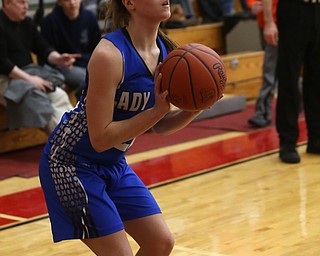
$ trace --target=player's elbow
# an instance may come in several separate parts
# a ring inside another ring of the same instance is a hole
[[[176,131],[168,130],[167,128],[159,126],[154,126],[152,129],[153,132],[160,136],[165,136],[170,135]]]
[[[104,145],[103,140],[100,138],[96,136],[89,136],[91,145],[94,150],[99,153],[100,153],[106,150],[106,145]]]
[[[98,142],[96,144],[95,142],[91,142],[91,144],[93,148],[97,153],[101,153],[101,152],[105,151],[105,149],[102,144]]]

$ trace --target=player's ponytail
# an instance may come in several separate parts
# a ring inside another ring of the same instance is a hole
[[[130,15],[123,4],[121,0],[110,0],[106,2],[104,7],[105,11],[105,21],[104,32],[110,32],[123,27],[127,26],[130,18]]]
[[[177,48],[177,44],[170,39],[160,28],[159,31],[159,35],[163,41],[168,51],[169,52]]]

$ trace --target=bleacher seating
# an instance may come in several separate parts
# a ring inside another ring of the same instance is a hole
[[[250,51],[232,54],[225,54],[225,39],[223,33],[223,25],[222,21],[217,23],[207,24],[202,24],[185,28],[171,29],[165,29],[165,32],[168,36],[179,44],[183,44],[192,42],[206,45],[214,49],[220,54],[221,54],[227,69],[227,85],[225,90],[225,94],[232,95],[241,95],[248,99],[253,99],[258,95],[262,80],[262,70],[263,52],[261,51],[250,52]],[[47,139],[47,135],[39,129],[35,128],[24,128],[11,131],[8,130],[6,124],[6,112],[4,107],[0,106],[0,154],[33,146],[44,144]],[[200,15],[196,0],[194,0],[195,11]],[[74,95],[70,94],[73,104],[75,101]]]

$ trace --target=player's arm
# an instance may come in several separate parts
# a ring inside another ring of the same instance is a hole
[[[173,133],[184,128],[186,126],[196,117],[203,112],[201,111],[192,111],[194,112],[185,111],[172,107],[171,111],[154,126],[153,129],[154,132],[160,135],[168,135]]]
[[[122,78],[123,72],[123,61],[122,56],[118,49],[109,41],[103,39],[99,43],[93,53],[88,65],[89,79],[88,92],[86,102],[87,114],[87,118],[90,140],[93,147],[97,152],[101,152],[133,138],[143,133],[152,127],[162,118],[167,114],[170,109],[170,105],[166,98],[168,92],[162,92],[158,91],[155,96],[155,105],[151,108],[136,115],[130,119],[119,121],[113,121],[114,105],[114,100],[117,87]]]

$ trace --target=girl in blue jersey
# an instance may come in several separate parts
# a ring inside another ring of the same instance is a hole
[[[70,239],[80,239],[97,255],[133,255],[126,235],[126,231],[141,247],[136,255],[169,255],[173,248],[174,239],[153,196],[126,162],[125,154],[132,144],[135,137],[151,129],[161,135],[170,134],[188,125],[200,112],[188,112],[180,110],[171,110],[167,97],[168,91],[160,92],[161,74],[157,71],[167,53],[175,47],[170,40],[159,31],[160,22],[169,18],[170,14],[169,0],[108,0],[106,19],[111,22],[115,29],[103,37],[93,53],[88,65],[86,83],[82,96],[76,108],[63,116],[61,122],[50,136],[42,154],[39,167],[40,180],[45,195],[52,229],[54,242]]]

